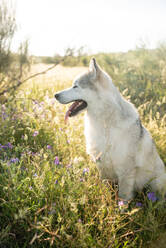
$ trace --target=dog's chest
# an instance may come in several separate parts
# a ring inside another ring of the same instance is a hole
[[[107,171],[108,171],[108,167],[110,170],[111,168],[118,173],[119,170],[121,170],[121,166],[123,163],[123,159],[124,161],[129,145],[129,141],[127,138],[127,134],[122,129],[110,127],[107,125],[104,126],[103,122],[96,122],[96,121],[92,119],[86,118],[85,121],[85,129],[86,145],[87,153],[91,155],[95,161],[97,160],[101,160],[99,167],[103,167],[104,170],[104,166]]]
[[[103,122],[97,121],[94,119],[92,119],[85,117],[85,128],[84,135],[85,133],[86,143],[87,153],[93,156],[94,159],[96,159],[102,156],[100,155],[105,153],[106,149],[110,148],[109,146],[111,145],[110,140],[110,135],[109,130],[106,126],[105,127]]]

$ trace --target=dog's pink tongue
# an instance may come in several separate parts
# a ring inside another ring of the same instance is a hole
[[[69,117],[69,115],[71,111],[69,110],[68,110],[65,115],[65,123],[66,125]]]
[[[76,102],[73,103],[69,108],[65,115],[65,123],[67,123],[69,116],[73,108],[74,109],[78,104],[77,100]]]

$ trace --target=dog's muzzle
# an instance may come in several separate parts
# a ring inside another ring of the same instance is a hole
[[[58,94],[58,93],[53,96],[58,100],[59,100],[60,94]]]

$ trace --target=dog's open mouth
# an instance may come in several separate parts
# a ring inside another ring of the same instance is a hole
[[[68,117],[72,117],[76,115],[81,111],[85,109],[87,107],[87,103],[85,101],[81,100],[76,100],[78,101],[73,101],[75,102],[71,105],[66,113],[65,117],[65,121],[69,120],[68,119]]]

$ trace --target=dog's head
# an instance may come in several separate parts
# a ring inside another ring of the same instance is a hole
[[[69,108],[66,114],[65,118],[67,121],[68,117],[70,117],[74,116],[86,109],[95,104],[97,105],[100,97],[99,95],[99,91],[101,86],[101,83],[103,88],[108,89],[108,83],[106,79],[108,76],[104,73],[96,62],[95,58],[91,59],[88,72],[78,76],[74,81],[72,87],[62,91],[55,94],[55,98],[62,104],[67,104],[73,102],[73,103]]]

